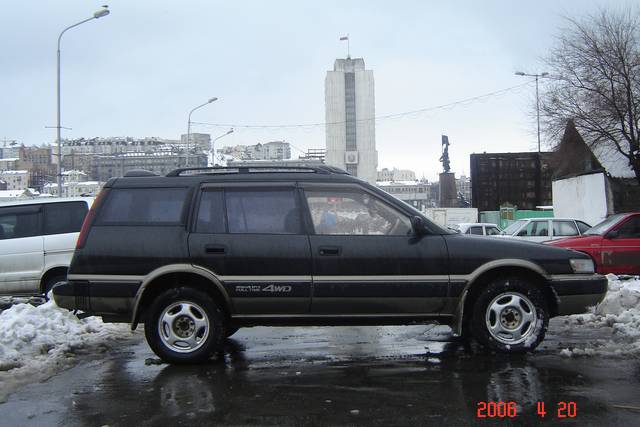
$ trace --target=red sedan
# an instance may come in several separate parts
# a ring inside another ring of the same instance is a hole
[[[608,273],[640,275],[640,212],[612,215],[602,222],[588,230],[581,236],[549,241],[548,244],[555,246],[568,248],[587,253],[592,257],[596,265],[596,272],[604,274]]]

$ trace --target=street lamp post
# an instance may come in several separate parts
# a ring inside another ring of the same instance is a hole
[[[187,137],[186,144],[186,160],[185,158],[186,167],[189,167],[190,160],[189,147],[190,143],[191,125],[191,116],[194,111],[209,104],[218,100],[218,97],[213,97],[206,102],[195,107],[189,112],[188,119]]]
[[[230,129],[230,130],[223,134],[215,138],[211,141],[210,150],[211,160],[211,164],[208,166],[215,166],[215,158],[214,145],[215,141],[216,141],[234,132],[233,128]]]
[[[537,120],[537,133],[538,153],[542,152],[541,151],[540,128],[540,117],[539,94],[539,89],[538,84],[539,78],[548,76],[548,72],[544,72],[539,74],[529,74],[519,71],[514,73],[516,74],[514,75],[523,76],[535,77],[536,89],[536,98]]]
[[[538,82],[539,78],[548,76],[547,71],[539,74],[529,74],[519,71],[514,75],[523,76],[535,77],[536,87],[536,99],[537,121],[537,133],[538,153],[536,161],[536,177],[535,182],[536,202],[536,206],[540,206],[542,202],[542,197],[541,193],[542,189],[542,176],[541,151],[540,128],[540,116],[539,93]]]
[[[59,197],[62,197],[62,164],[61,141],[61,77],[60,79],[61,74],[60,69],[61,51],[60,47],[63,34],[70,29],[78,26],[86,22],[106,16],[110,13],[108,6],[103,6],[103,8],[95,12],[92,17],[88,18],[70,26],[65,28],[59,35],[57,43],[57,122],[56,126],[57,132],[57,142],[58,154],[57,152],[58,163],[57,180]]]

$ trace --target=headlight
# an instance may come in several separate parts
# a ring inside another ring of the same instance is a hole
[[[569,261],[574,273],[594,273],[594,262],[590,259],[570,259]]]

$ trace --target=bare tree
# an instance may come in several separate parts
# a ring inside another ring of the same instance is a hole
[[[622,12],[604,11],[582,20],[567,19],[568,25],[558,37],[557,44],[546,59],[552,76],[542,97],[542,112],[547,136],[555,139],[564,128],[568,119],[572,119],[587,143],[593,148],[606,148],[618,150],[628,161],[640,185],[640,15],[637,9],[628,9]]]

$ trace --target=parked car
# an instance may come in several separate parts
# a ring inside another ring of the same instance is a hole
[[[502,230],[495,224],[491,223],[461,223],[457,225],[456,230],[461,234],[468,234],[479,235],[492,236],[500,234]]]
[[[528,219],[522,219],[518,220],[504,229],[500,236],[514,238],[536,242],[542,242],[561,237],[579,236],[592,227],[583,221],[566,218],[530,218]]]
[[[474,338],[488,349],[506,352],[532,351],[544,337],[549,317],[582,312],[605,298],[607,279],[594,273],[592,259],[584,253],[514,240],[483,238],[452,233],[425,218],[419,211],[377,188],[331,166],[307,168],[277,167],[178,169],[165,176],[128,176],[108,180],[82,225],[66,283],[57,284],[52,291],[59,306],[101,316],[106,321],[130,322],[133,330],[143,321],[147,342],[158,356],[171,363],[199,362],[222,349],[224,339],[241,327],[261,325],[315,325],[404,324],[435,321],[451,325],[455,333]]]
[[[65,280],[80,228],[94,198],[57,198],[37,199],[0,203],[0,296],[30,296],[46,294],[56,282]]]
[[[587,231],[582,236],[551,241],[547,243],[553,246],[573,249],[589,254],[595,262],[596,270],[602,274],[610,273],[640,275],[640,212],[613,215]]]

